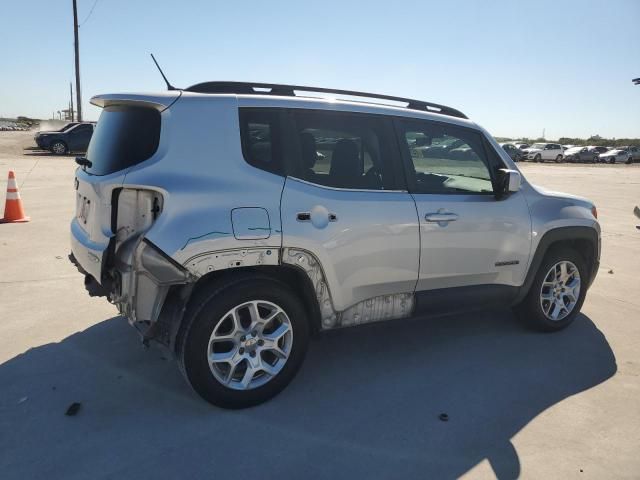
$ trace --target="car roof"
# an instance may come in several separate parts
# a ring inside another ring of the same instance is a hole
[[[130,104],[150,106],[162,111],[168,108],[179,99],[194,101],[227,101],[234,98],[239,107],[301,108],[308,109],[342,111],[358,113],[366,113],[420,119],[427,119],[466,127],[479,128],[477,124],[468,119],[444,114],[368,101],[326,98],[311,96],[289,96],[252,94],[206,93],[191,92],[179,90],[173,90],[157,93],[124,93],[104,94],[92,97],[91,103],[102,108],[112,105]]]

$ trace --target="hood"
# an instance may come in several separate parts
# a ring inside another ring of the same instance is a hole
[[[543,187],[531,184],[532,187],[539,193],[545,196],[564,199],[570,200],[576,203],[582,204],[584,207],[589,208],[593,207],[593,202],[583,197],[563,192],[560,192],[549,190]]]
[[[524,151],[528,153],[538,153],[542,151],[542,149],[538,148],[528,148],[524,150]]]

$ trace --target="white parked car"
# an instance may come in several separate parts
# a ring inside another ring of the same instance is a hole
[[[631,164],[633,159],[632,154],[628,150],[620,149],[613,149],[599,155],[600,162],[605,163],[612,163],[610,164],[619,163],[624,163]]]
[[[527,154],[527,160],[537,162],[543,162],[549,160],[554,161],[558,163],[563,161],[564,151],[560,144],[550,143],[536,143],[526,150]]]

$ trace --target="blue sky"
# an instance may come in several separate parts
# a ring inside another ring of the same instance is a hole
[[[631,79],[640,76],[640,0],[432,1],[253,1],[184,1],[99,0],[90,19],[80,28],[82,86],[86,119],[97,119],[100,110],[87,103],[92,94],[123,91],[156,91],[165,88],[147,53],[154,52],[172,83],[184,87],[206,80],[246,80],[314,85],[391,94],[422,99],[457,107],[496,136],[540,136],[544,127],[547,139],[570,136],[640,137],[640,86],[633,86]],[[69,81],[73,80],[73,42],[71,0],[4,0],[0,20],[0,116],[24,115],[47,118],[68,104]],[[95,0],[78,0],[80,21],[87,16]]]

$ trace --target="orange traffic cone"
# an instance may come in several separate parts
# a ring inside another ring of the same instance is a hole
[[[22,201],[19,194],[18,187],[15,177],[15,173],[13,171],[9,171],[7,189],[6,200],[4,214],[4,218],[0,219],[0,223],[28,222],[31,219],[25,215]]]

